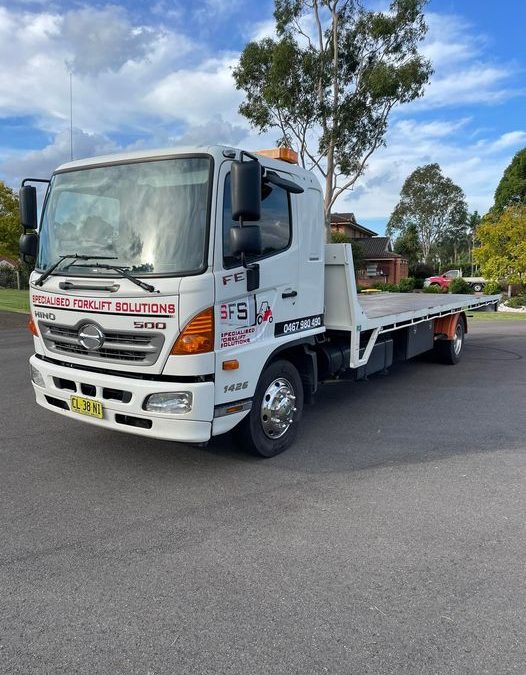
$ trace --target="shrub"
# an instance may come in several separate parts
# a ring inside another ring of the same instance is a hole
[[[416,280],[411,277],[407,277],[409,278],[402,278],[399,283],[398,285],[399,289],[399,292],[406,293],[411,292],[414,290],[415,286],[415,281]]]
[[[433,285],[431,285],[423,288],[423,291],[426,293],[439,294],[443,292],[442,288],[437,284]]]
[[[455,294],[472,294],[474,293],[473,289],[469,283],[465,279],[461,278],[453,279],[449,286],[449,292]]]
[[[414,288],[417,289],[423,289],[424,287],[424,278],[412,277],[411,277],[414,281]]]
[[[505,305],[509,307],[518,309],[526,306],[526,294],[522,294],[524,295],[519,295],[511,298],[505,302]]]
[[[16,271],[10,267],[6,266],[0,266],[0,287],[11,288],[16,288]]]
[[[483,291],[485,294],[490,295],[498,294],[502,292],[501,289],[499,282],[490,280],[485,283]]]
[[[386,292],[399,292],[399,286],[395,284],[389,283],[379,282],[375,282],[377,283],[373,284],[373,288]]]

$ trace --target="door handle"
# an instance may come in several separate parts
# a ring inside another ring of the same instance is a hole
[[[298,293],[297,292],[296,290],[291,290],[293,291],[284,292],[282,293],[282,297],[283,299],[296,297]]]

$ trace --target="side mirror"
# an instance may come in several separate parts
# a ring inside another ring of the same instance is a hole
[[[232,162],[231,171],[231,194],[232,216],[233,220],[238,221],[259,221],[261,214],[261,203],[262,171],[260,163],[256,160],[242,161],[237,160]]]
[[[259,225],[245,225],[242,227],[238,226],[230,228],[230,240],[231,252],[233,256],[239,256],[243,254],[249,257],[261,254],[262,250],[262,246],[261,231]]]
[[[37,257],[38,245],[39,238],[37,232],[30,232],[21,235],[19,242],[19,248],[22,259],[27,263],[26,257],[35,258]]]
[[[20,221],[24,230],[37,230],[37,194],[35,186],[24,185],[19,192],[19,199]]]

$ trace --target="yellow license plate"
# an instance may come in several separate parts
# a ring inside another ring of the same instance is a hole
[[[84,415],[95,417],[101,419],[103,418],[103,407],[101,403],[97,401],[78,396],[70,396],[71,411]]]

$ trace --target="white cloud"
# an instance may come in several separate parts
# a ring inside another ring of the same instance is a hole
[[[142,99],[143,106],[150,113],[155,113],[164,118],[168,117],[181,119],[191,124],[202,124],[213,114],[220,113],[230,120],[238,119],[237,108],[242,99],[242,95],[236,91],[232,77],[232,70],[238,59],[233,55],[226,55],[221,58],[209,59],[195,67],[179,69],[171,73],[157,83]]]
[[[497,139],[487,144],[487,148],[491,151],[505,150],[506,149],[526,144],[526,131],[511,131],[503,134]]]
[[[338,201],[337,210],[354,212],[359,219],[383,219],[387,223],[389,216],[399,199],[400,190],[404,181],[416,167],[435,162],[439,164],[444,174],[448,176],[464,190],[470,209],[485,213],[491,205],[497,183],[515,151],[525,144],[526,131],[520,130],[505,133],[494,140],[481,140],[467,143],[459,141],[458,135],[463,135],[467,119],[449,120],[450,130],[440,120],[420,123],[414,120],[400,121],[389,132],[387,146],[378,151],[371,159],[366,173],[357,186],[357,190],[350,192]]]
[[[23,178],[28,177],[48,178],[59,165],[70,160],[70,131],[62,131],[56,135],[53,141],[43,149],[12,156],[3,162],[1,166],[2,172],[10,178],[10,183],[17,186]],[[105,154],[115,152],[119,150],[118,146],[105,136],[97,134],[90,134],[74,128],[73,139],[74,156],[78,158]]]
[[[429,109],[479,103],[484,105],[497,103],[520,93],[511,85],[511,80],[516,73],[516,67],[509,63],[498,63],[493,55],[489,56],[489,39],[486,35],[475,32],[473,26],[460,16],[449,14],[437,14],[432,12],[426,14],[428,33],[420,50],[432,63],[434,71],[424,97],[405,107],[409,109]]]
[[[152,23],[138,22],[121,6],[81,6],[62,15],[52,4],[28,4],[23,10],[14,5],[0,6],[0,61],[10,66],[0,70],[0,116],[30,115],[51,138],[46,148],[28,153],[13,152],[10,157],[0,148],[0,168],[12,185],[25,175],[47,175],[60,163],[69,159],[69,83],[65,63],[72,63],[76,158],[127,149],[216,142],[239,144],[254,149],[273,145],[280,133],[275,130],[258,137],[236,111],[243,97],[235,88],[231,74],[239,54],[222,51],[211,54],[212,41],[203,37],[207,30],[227,25],[235,11],[249,40],[275,35],[273,19],[250,23],[243,16],[242,0],[210,0],[190,8],[185,0],[160,0],[150,7]],[[387,146],[372,157],[367,172],[354,190],[337,206],[342,210],[354,210],[359,218],[387,217],[397,201],[402,182],[417,165],[439,161],[444,171],[466,190],[471,207],[484,211],[490,203],[495,186],[514,149],[526,143],[526,130],[508,130],[497,137],[494,129],[476,129],[477,112],[481,105],[496,104],[518,93],[512,87],[513,66],[489,56],[487,36],[475,34],[473,27],[459,16],[432,13],[427,15],[430,29],[422,50],[433,62],[436,71],[424,98],[398,110],[391,124]],[[109,139],[129,132],[141,140],[122,146]],[[450,109],[459,105],[472,105],[473,113],[464,111],[452,119]],[[193,19],[192,30],[188,25],[188,15]]]
[[[236,146],[239,142],[247,136],[248,131],[246,127],[235,125],[223,119],[221,115],[216,115],[204,125],[199,125],[191,127],[182,135],[175,139],[176,145],[195,146],[215,144]]]
[[[268,19],[249,26],[248,25],[246,30],[248,39],[254,41],[259,41],[265,38],[275,38],[276,36],[275,23],[274,19]]]
[[[74,53],[69,63],[73,72],[80,74],[96,74],[106,71],[118,71],[127,61],[142,61],[152,49],[153,43],[159,38],[159,31],[146,26],[133,26],[123,8],[114,5],[99,9],[87,7],[77,10],[67,11],[61,23],[60,40]]]
[[[479,63],[472,66],[442,75],[438,73],[433,77],[430,84],[427,88],[424,97],[413,103],[408,107],[423,109],[429,109],[479,103],[485,105],[498,102],[517,95],[522,92],[513,89],[506,84],[513,73],[507,68]]]
[[[487,38],[482,35],[475,34],[471,25],[461,17],[456,15],[437,14],[429,11],[426,15],[428,27],[428,32],[421,50],[424,55],[431,60],[436,68],[451,67],[458,67],[459,64],[479,56],[487,42]]]
[[[231,69],[237,59],[233,54],[224,54],[208,59],[205,50],[194,42],[193,38],[171,30],[134,25],[122,8],[110,6],[102,9],[86,8],[69,12],[64,16],[47,12],[18,12],[0,7],[0,60],[10,66],[0,71],[0,116],[30,115],[36,119],[40,128],[52,133],[59,133],[69,126],[69,82],[66,63],[71,63],[73,70],[73,110],[74,124],[89,133],[98,134],[124,130],[155,134],[158,126],[169,124],[173,127],[203,125],[220,114],[232,124],[240,124],[237,109],[241,97],[233,85]]]
[[[414,119],[404,119],[394,123],[391,129],[391,137],[402,138],[406,141],[414,142],[415,139],[430,138],[436,138],[448,136],[464,127],[470,122],[471,118],[462,118],[458,120],[434,120],[426,122],[419,122]]]

